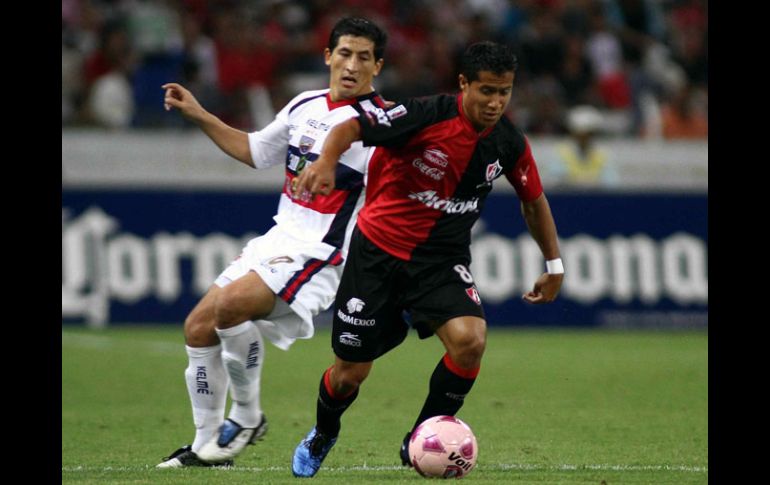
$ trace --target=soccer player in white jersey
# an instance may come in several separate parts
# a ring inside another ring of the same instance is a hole
[[[312,318],[334,301],[356,216],[364,200],[364,173],[373,149],[357,143],[342,155],[334,192],[325,197],[292,197],[292,182],[306,165],[317,159],[330,128],[365,111],[376,111],[385,105],[371,84],[382,68],[386,34],[372,22],[361,18],[343,18],[332,30],[324,56],[330,71],[329,89],[301,93],[277,114],[275,120],[259,132],[248,133],[232,128],[204,109],[187,89],[176,83],[164,84],[166,110],[175,108],[195,123],[226,153],[237,160],[256,169],[285,163],[286,177],[274,225],[267,233],[248,242],[240,256],[224,270],[185,320],[184,333],[189,362],[185,375],[196,431],[193,443],[178,449],[157,466],[161,468],[193,466],[228,466],[247,444],[252,444],[266,432],[267,424],[260,402],[260,380],[265,350],[264,337],[285,351],[297,338],[311,338],[314,331]],[[226,420],[225,412],[228,387],[233,401]]]

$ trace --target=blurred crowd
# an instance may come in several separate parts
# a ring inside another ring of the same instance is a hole
[[[515,50],[520,61],[508,116],[530,135],[565,135],[571,131],[570,114],[587,108],[600,115],[598,131],[608,135],[670,139],[685,138],[706,139],[708,130],[708,10],[705,0],[77,0],[62,0],[62,126],[99,126],[114,129],[189,126],[181,117],[163,111],[161,84],[174,80],[190,89],[204,106],[229,124],[248,131],[261,128],[300,90],[326,88],[329,74],[322,57],[332,25],[343,15],[359,15],[372,19],[387,30],[389,37],[383,72],[375,81],[377,89],[389,100],[457,90],[458,57],[469,43],[487,39],[505,43]]]

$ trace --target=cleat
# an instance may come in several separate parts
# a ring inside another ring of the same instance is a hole
[[[218,463],[226,460],[230,460],[242,452],[246,445],[252,445],[263,436],[267,431],[267,421],[263,413],[262,418],[258,426],[254,428],[245,428],[241,426],[236,422],[230,419],[226,419],[219,429],[216,435],[203,445],[197,454],[198,458],[205,462],[212,463]]]
[[[413,432],[408,432],[405,437],[401,445],[399,454],[403,466],[413,467],[413,466],[409,457],[409,443],[412,433]]]
[[[226,460],[220,463],[213,464],[202,461],[195,452],[192,452],[191,445],[187,445],[180,448],[167,457],[163,458],[162,462],[155,467],[158,468],[171,468],[194,467],[223,467],[225,468],[233,466],[233,460]]]
[[[292,471],[295,477],[313,477],[318,471],[323,461],[331,449],[337,441],[337,437],[330,437],[320,432],[314,427],[295,449],[292,462]]]

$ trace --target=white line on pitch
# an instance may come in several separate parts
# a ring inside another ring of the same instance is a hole
[[[568,464],[545,465],[533,464],[486,464],[478,466],[478,470],[500,471],[511,470],[534,471],[576,471],[587,470],[610,471],[674,471],[696,473],[708,473],[708,467],[681,465],[624,465],[602,464],[584,464],[580,465]],[[123,467],[112,467],[76,466],[62,467],[62,472],[100,472],[109,471],[130,472],[143,471],[154,469],[154,466],[146,465],[147,466]],[[406,469],[402,466],[374,466],[365,464],[356,466],[332,467],[324,467],[324,472],[341,473],[355,471],[392,471]],[[217,468],[212,470],[225,472],[229,470],[255,472],[278,471],[289,471],[288,467],[277,466],[265,467],[242,467],[237,466],[230,468]]]

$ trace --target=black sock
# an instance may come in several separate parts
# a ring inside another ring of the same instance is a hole
[[[328,382],[328,374],[332,368],[328,368],[324,373],[321,379],[319,389],[319,394],[317,404],[317,422],[316,427],[322,433],[330,437],[337,437],[341,426],[341,416],[345,411],[355,400],[358,394],[358,388],[350,394],[340,397],[331,394],[331,387]]]
[[[422,409],[412,429],[413,430],[425,420],[433,416],[446,415],[454,416],[463,405],[465,396],[469,393],[475,381],[479,368],[469,370],[460,368],[452,361],[448,354],[445,354],[436,367],[430,379],[429,393]]]

